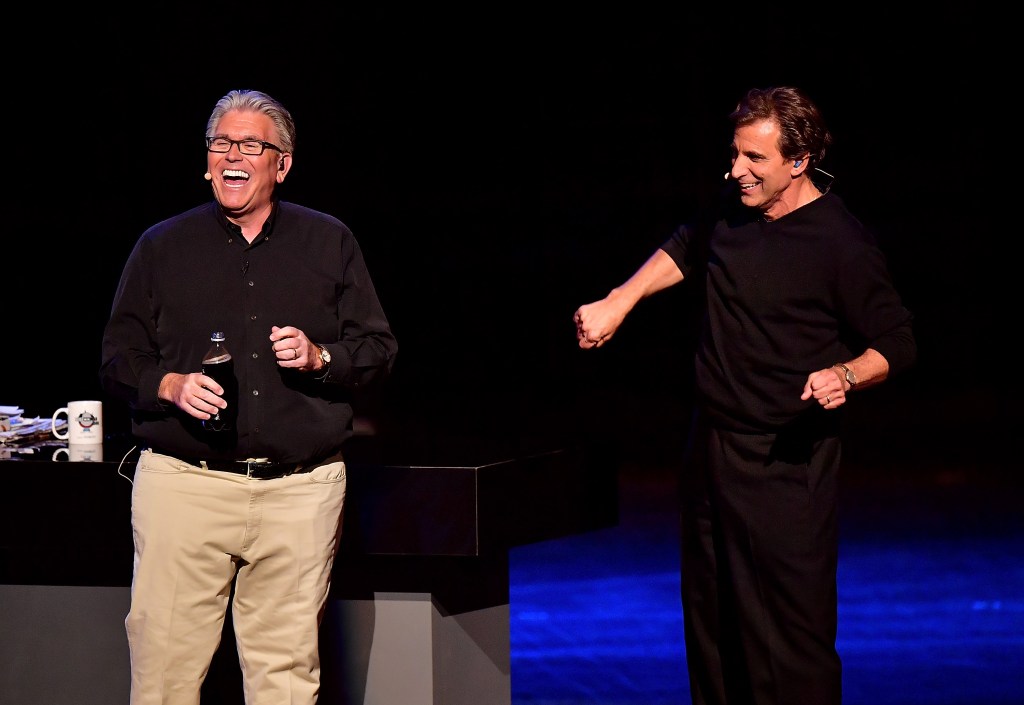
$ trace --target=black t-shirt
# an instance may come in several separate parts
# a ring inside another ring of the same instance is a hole
[[[819,412],[815,401],[799,399],[809,373],[858,356],[870,346],[888,360],[891,375],[911,365],[917,353],[911,327],[912,315],[903,305],[888,273],[886,261],[872,234],[847,209],[839,197],[830,192],[779,219],[766,222],[756,210],[738,206],[702,225],[679,227],[662,246],[686,277],[705,277],[706,310],[696,354],[696,382],[701,404],[716,425],[740,432],[771,432],[793,422],[803,414]]]

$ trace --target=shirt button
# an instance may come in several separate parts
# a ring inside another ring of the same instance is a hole
[[[254,352],[253,351],[252,356],[253,359],[257,359],[259,356],[258,352]]]
[[[252,392],[252,395],[255,396],[259,396],[259,391],[254,389]]]
[[[250,287],[254,286],[254,282],[250,280],[248,283],[248,284]]]

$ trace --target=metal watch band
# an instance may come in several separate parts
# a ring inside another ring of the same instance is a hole
[[[855,387],[857,384],[857,380],[855,375],[847,365],[843,363],[835,363],[832,368],[839,368],[843,370],[845,380],[849,383],[851,388]]]

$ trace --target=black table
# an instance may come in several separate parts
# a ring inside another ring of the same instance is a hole
[[[375,437],[355,437],[347,448],[348,486],[343,532],[322,632],[323,679],[320,703],[325,705],[388,702],[410,705],[500,705],[511,702],[508,550],[515,546],[612,526],[617,522],[616,469],[611,457],[591,446],[526,448],[479,439],[428,438],[394,444]],[[138,454],[128,441],[107,441],[100,462],[70,462],[50,449],[0,460],[5,489],[0,504],[0,690],[20,704],[73,705],[128,703],[128,657],[124,625],[131,579],[130,481]],[[203,686],[204,702],[243,703],[229,611],[224,640]]]

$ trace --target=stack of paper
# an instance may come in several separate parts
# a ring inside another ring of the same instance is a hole
[[[0,444],[12,444],[29,442],[52,437],[52,419],[39,417],[23,417],[24,409],[14,406],[8,406],[0,405],[0,416],[7,417],[7,421],[3,425],[4,429],[10,425],[10,430],[0,430]],[[67,419],[57,419],[56,428],[61,431],[67,424]]]

